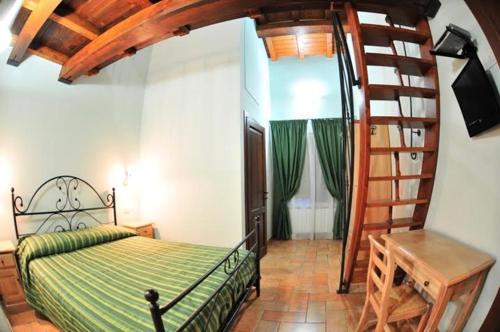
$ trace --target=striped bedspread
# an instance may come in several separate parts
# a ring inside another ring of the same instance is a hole
[[[160,293],[160,305],[166,304],[191,285],[228,253],[229,249],[168,242],[135,236],[124,229],[108,226],[102,226],[96,229],[62,233],[47,234],[23,239],[18,246],[17,253],[28,303],[45,315],[64,331],[154,331],[153,325],[147,302],[144,298],[144,290],[154,288]],[[244,287],[251,279],[255,272],[254,259],[250,255],[222,292],[209,318],[210,306],[188,326],[187,331],[217,331],[221,320],[228,315],[235,301],[244,292]],[[162,317],[167,331],[173,331],[185,321],[222,283],[228,277],[222,267]],[[246,252],[242,250],[239,257],[244,257]]]

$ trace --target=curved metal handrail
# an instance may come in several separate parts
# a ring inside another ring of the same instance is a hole
[[[340,279],[338,293],[344,293],[346,290],[343,279],[345,260],[345,256],[351,212],[353,189],[354,163],[354,154],[355,150],[354,141],[354,113],[353,86],[360,86],[360,80],[355,78],[353,66],[343,27],[337,12],[333,16],[333,27],[337,50],[341,91],[342,107],[343,130],[342,135],[342,154],[344,158],[342,165],[342,186],[343,190],[341,203],[343,207],[341,218],[343,222],[342,227],[342,247]]]

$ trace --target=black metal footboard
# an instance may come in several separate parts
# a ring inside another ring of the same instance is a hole
[[[222,292],[225,289],[229,289],[233,297],[233,305],[227,314],[217,316],[218,323],[218,331],[227,331],[233,323],[242,305],[246,300],[254,286],[256,290],[257,296],[260,296],[260,240],[259,236],[260,226],[260,221],[257,221],[255,229],[251,232],[223,258],[204,275],[169,303],[162,307],[158,304],[159,294],[156,290],[152,289],[145,291],[145,299],[151,303],[149,305],[156,332],[165,332],[165,326],[161,317],[187,296],[218,269],[222,267],[227,276],[223,282],[205,302],[198,308],[193,313],[182,325],[176,328],[175,331],[183,331],[196,319],[207,310],[208,314],[206,318],[205,326],[209,326],[209,324],[215,311],[217,301],[223,301]],[[254,274],[246,285],[240,285],[245,288],[241,294],[233,287],[229,283],[243,265],[249,259],[254,260],[255,266]],[[240,257],[240,250],[253,239],[255,239],[254,244],[243,257]]]

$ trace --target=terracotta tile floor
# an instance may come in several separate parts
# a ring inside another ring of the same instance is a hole
[[[307,332],[336,332],[353,331],[360,316],[364,298],[364,293],[353,293],[345,295],[336,294],[338,283],[340,264],[340,241],[322,240],[309,241],[305,240],[295,241],[271,241],[268,246],[268,254],[262,259],[261,266],[262,281],[261,286],[261,294],[259,298],[252,297],[243,310],[239,319],[232,332],[284,332],[288,331]],[[50,323],[38,316],[31,310],[8,316],[15,332],[55,332],[59,330]]]
[[[364,292],[341,295],[336,293],[339,281],[341,242],[328,240],[271,241],[268,246],[268,254],[261,260],[261,294],[260,298],[253,297],[246,306],[234,328],[233,332],[307,332],[311,331],[334,332],[354,331],[361,313],[364,300]]]
[[[10,322],[14,332],[59,332],[60,330],[54,326],[51,322],[42,317],[37,314],[32,310],[28,310],[26,311],[9,315],[8,318]]]

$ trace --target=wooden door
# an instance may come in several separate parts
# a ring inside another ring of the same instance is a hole
[[[260,251],[261,257],[267,253],[267,207],[266,170],[265,129],[250,117],[246,116],[245,119],[245,180],[246,212],[246,234],[252,232],[255,228],[256,221],[260,221],[260,232],[259,237],[261,246]],[[250,240],[248,246],[253,246],[255,239]]]

